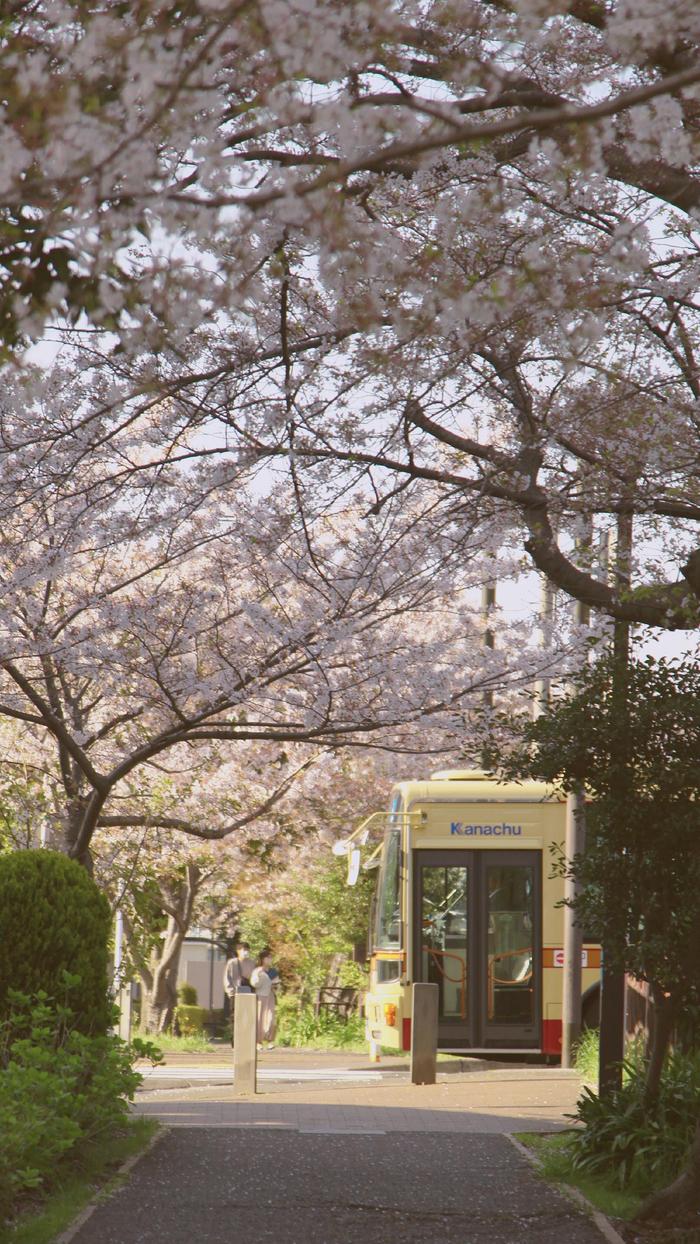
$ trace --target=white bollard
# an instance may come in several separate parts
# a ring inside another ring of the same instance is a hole
[[[251,1095],[257,1092],[257,996],[252,993],[240,993],[235,996],[234,1029],[234,1091],[236,1095]]]
[[[435,1084],[436,1078],[438,1028],[439,988],[438,984],[416,983],[412,987],[411,1062],[411,1083],[416,1084]]]

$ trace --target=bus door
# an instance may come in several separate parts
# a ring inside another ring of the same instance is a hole
[[[539,1048],[541,1011],[540,992],[541,952],[540,880],[542,855],[538,852],[495,850],[414,851],[414,980],[435,983],[439,988],[439,1043],[444,1048]]]

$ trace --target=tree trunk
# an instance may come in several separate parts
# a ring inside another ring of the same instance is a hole
[[[664,1062],[674,1025],[676,1010],[674,999],[666,994],[656,983],[652,983],[651,987],[654,1004],[649,1060],[647,1066],[644,1097],[646,1109],[650,1108],[657,1099]]]
[[[168,914],[167,928],[159,947],[153,952],[149,971],[141,974],[142,985],[141,1030],[146,1035],[158,1035],[171,1027],[177,1002],[177,977],[182,946],[191,922],[195,900],[206,878],[197,865],[190,863],[185,867],[185,876],[176,883],[161,884],[163,908]]]
[[[63,816],[54,818],[49,839],[49,846],[77,860],[92,877],[94,871],[92,855],[89,847],[79,852],[78,848],[89,801],[89,797],[76,795],[68,801],[67,808]]]
[[[686,1167],[679,1177],[669,1186],[653,1194],[644,1201],[633,1221],[645,1221],[651,1219],[670,1219],[681,1216],[689,1211],[700,1209],[700,1120],[698,1120]]]
[[[164,941],[161,955],[157,958],[155,951],[151,961],[150,982],[142,976],[141,1032],[145,1034],[158,1035],[171,1028],[177,1001],[177,980],[181,950],[186,931],[180,929],[171,917],[168,922],[168,929]]]

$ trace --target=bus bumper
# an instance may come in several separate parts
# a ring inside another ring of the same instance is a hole
[[[410,1018],[405,1014],[407,998],[398,991],[383,990],[369,993],[365,996],[366,1040],[377,1042],[386,1048],[402,1052],[410,1049]]]

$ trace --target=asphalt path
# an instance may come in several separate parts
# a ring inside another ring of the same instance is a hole
[[[73,1237],[72,1244],[357,1244],[599,1244],[604,1239],[587,1215],[540,1180],[525,1157],[502,1135],[451,1135],[444,1133],[263,1132],[183,1127],[165,1132],[133,1171],[127,1183],[97,1208]]]

